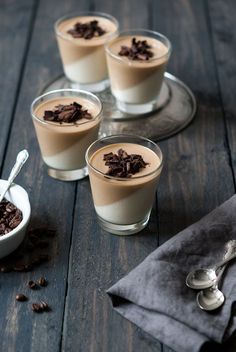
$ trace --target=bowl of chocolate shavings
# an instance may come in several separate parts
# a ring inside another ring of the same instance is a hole
[[[20,245],[23,240],[25,236],[31,213],[31,208],[28,195],[24,188],[16,184],[12,184],[12,185],[6,194],[4,199],[0,203],[0,259],[8,255],[16,249]],[[0,194],[6,185],[7,181],[3,180],[0,180]]]

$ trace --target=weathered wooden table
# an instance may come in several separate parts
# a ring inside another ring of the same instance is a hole
[[[236,106],[235,102],[236,80],[236,35],[235,24],[236,4],[234,0],[223,1],[219,0],[153,0],[147,1],[135,0],[54,0],[0,0],[0,161],[2,178],[6,178],[18,151],[26,147],[30,153],[30,160],[16,181],[29,191],[33,214],[31,227],[49,226],[57,231],[57,236],[52,239],[50,250],[51,260],[32,272],[0,274],[0,351],[9,352],[15,351],[52,352],[60,351],[103,352],[145,352],[170,350],[118,315],[112,309],[105,290],[138,264],[153,250],[179,231],[200,218],[235,193],[236,149],[235,139],[236,129]],[[41,158],[29,110],[32,101],[49,81],[61,73],[62,69],[53,29],[54,22],[65,13],[90,9],[111,13],[118,19],[122,28],[139,27],[154,29],[166,34],[173,43],[173,51],[168,70],[189,85],[195,94],[198,102],[198,112],[192,124],[180,134],[160,143],[165,159],[165,166],[151,220],[146,230],[134,237],[123,238],[103,233],[98,226],[92,203],[88,178],[79,182],[65,183],[51,179],[47,174]],[[24,291],[26,281],[42,274],[48,278],[49,285],[41,294],[52,306],[52,313],[40,315],[34,314],[29,307],[15,302],[15,294]],[[223,351],[235,351],[236,345],[234,341],[231,346],[225,346]]]

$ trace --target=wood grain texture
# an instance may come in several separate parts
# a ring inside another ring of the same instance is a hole
[[[0,327],[0,350],[6,352],[55,352],[59,351],[80,352],[173,352],[113,311],[105,290],[137,265],[152,251],[182,229],[200,218],[233,194],[235,190],[232,165],[235,171],[235,159],[234,122],[235,114],[234,97],[235,87],[235,32],[234,28],[235,0],[225,2],[218,0],[176,0],[123,1],[93,0],[57,0],[21,1],[9,0],[0,3],[0,33],[1,45],[0,68],[3,85],[8,88],[0,91],[0,165],[3,159],[3,177],[7,176],[18,151],[25,147],[29,149],[31,158],[16,181],[29,191],[32,208],[31,228],[45,225],[56,230],[57,236],[51,240],[50,253],[52,260],[30,273],[18,273],[0,274]],[[165,165],[156,202],[149,225],[141,234],[126,238],[106,234],[99,228],[93,206],[88,178],[80,182],[64,183],[48,178],[40,155],[29,111],[30,104],[48,82],[62,72],[62,68],[53,30],[54,21],[66,13],[83,10],[96,10],[110,13],[118,19],[122,28],[140,27],[152,28],[166,34],[173,43],[173,51],[168,70],[188,84],[195,93],[198,103],[198,111],[195,120],[185,131],[160,144],[165,157]],[[22,304],[15,302],[15,294],[24,292],[31,297],[31,304],[34,300],[45,299],[52,307],[52,312],[38,316],[31,312],[29,302]],[[36,279],[43,274],[47,277],[49,284],[47,288],[28,294],[26,284],[29,279]],[[223,348],[224,352],[235,352],[235,340]],[[13,17],[17,35],[8,29]]]
[[[226,142],[226,132],[223,117],[223,110],[214,62],[214,54],[208,24],[205,1],[167,1],[155,1],[154,9],[153,28],[167,35],[173,44],[173,51],[168,70],[173,73],[189,85],[197,98],[198,108],[197,114],[192,124],[185,130],[176,136],[160,143],[162,149],[165,156],[165,166],[158,193],[159,217],[159,234],[160,244],[164,242],[178,232],[199,219],[234,194],[235,190],[230,162],[230,157]],[[169,352],[172,350],[164,346],[163,351]]]
[[[158,243],[156,209],[154,210],[149,226],[141,235],[124,238],[107,234],[99,229],[98,224],[92,202],[88,180],[78,183],[77,199],[75,212],[77,215],[74,220],[73,233],[70,260],[70,269],[68,279],[68,290],[67,294],[65,323],[63,333],[63,340],[62,351],[69,351],[93,352],[108,351],[117,352],[126,351],[161,351],[161,345],[145,333],[113,311],[105,290],[127,273],[145,258],[149,253],[155,249]],[[140,26],[148,28],[149,10],[148,6],[142,6],[141,0],[134,2],[118,1],[100,1],[93,4],[93,9],[110,13],[118,19],[122,28],[127,28]]]
[[[105,233],[99,228],[92,202],[88,181],[84,180],[78,184],[77,200],[75,212],[77,214],[74,220],[73,233],[68,281],[65,323],[63,334],[63,351],[115,351],[138,351],[151,350],[158,346],[158,342],[148,338],[139,330],[113,311],[106,295],[105,290],[139,263],[153,249],[156,230],[155,223],[150,223],[148,229],[138,236],[123,238],[110,235]]]
[[[0,119],[1,123],[0,132],[0,172],[1,172],[4,155],[13,116],[18,93],[20,88],[21,80],[24,69],[24,61],[26,57],[28,49],[28,44],[30,39],[31,33],[30,33],[35,11],[35,1],[28,0],[16,1],[18,0],[0,1],[0,36],[1,40],[0,45],[0,75],[1,79],[0,102]]]
[[[198,110],[195,118],[190,126],[181,133],[174,137],[160,143],[162,149],[165,156],[165,166],[162,181],[160,185],[158,198],[160,223],[160,235],[163,243],[168,238],[191,223],[197,220],[235,193],[228,150],[226,146],[226,132],[223,117],[223,108],[221,104],[219,88],[217,83],[216,72],[214,64],[214,55],[211,44],[211,38],[208,32],[208,24],[206,18],[204,1],[180,1],[174,2],[168,1],[156,1],[153,13],[157,15],[153,22],[155,28],[168,36],[173,44],[173,51],[168,70],[176,75],[190,86],[196,97],[198,105]],[[177,17],[179,21],[173,21],[173,17]],[[164,20],[171,17],[170,21]]]
[[[236,78],[235,80],[236,70],[235,56],[236,50],[236,33],[235,24],[236,2],[232,0],[224,2],[218,0],[214,1],[208,0],[209,22],[209,26],[213,44],[214,56],[217,76],[223,108],[224,117],[227,128],[227,146],[230,150],[231,154],[231,159],[235,178],[236,162],[236,144],[235,140],[236,126],[235,122],[236,114],[235,98],[236,84]]]
[[[235,122],[236,116],[235,93],[236,89],[236,64],[235,60],[236,46],[236,30],[235,25],[236,3],[235,1],[231,0],[225,2],[217,0],[216,1],[208,0],[209,23],[210,31],[212,38],[215,62],[217,76],[220,93],[223,109],[224,119],[227,131],[226,132],[226,146],[230,154],[230,162],[232,167],[232,171],[234,175],[234,183],[235,185],[236,165],[236,144],[235,142],[236,126]],[[231,340],[223,348],[224,351],[232,352],[236,350],[236,335],[235,333]]]
[[[0,293],[5,299],[0,301],[0,323],[1,327],[0,336],[1,350],[8,352],[49,351],[53,352],[60,351],[61,335],[64,311],[64,301],[66,289],[68,260],[74,210],[76,182],[66,183],[56,181],[47,176],[46,169],[43,164],[40,154],[30,114],[30,104],[43,88],[48,81],[61,73],[61,65],[53,28],[54,22],[65,13],[69,12],[69,5],[62,0],[57,2],[42,0],[39,4],[23,78],[7,150],[3,173],[4,177],[7,176],[18,151],[23,147],[29,150],[30,158],[16,182],[28,189],[32,208],[32,216],[31,227],[48,226],[56,230],[57,236],[51,240],[50,253],[52,260],[30,273],[0,275]],[[31,300],[24,305],[20,305],[15,302],[15,295],[19,292],[26,292],[26,284],[29,279],[35,279],[43,274],[50,281],[47,288],[31,293]],[[52,306],[52,312],[38,315],[31,312],[30,303],[40,298],[44,299]]]

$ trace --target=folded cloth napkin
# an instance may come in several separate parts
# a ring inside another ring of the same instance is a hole
[[[111,298],[114,309],[126,318],[162,342],[178,352],[198,352],[206,342],[221,343],[230,337],[236,328],[236,320],[232,310],[234,301],[236,301],[236,261],[230,265],[224,275],[222,287],[226,300],[223,306],[216,311],[210,313],[202,310],[196,305],[196,291],[189,288],[185,285],[186,276],[189,271],[195,268],[211,266],[223,258],[225,243],[231,239],[236,239],[236,195],[196,223],[181,232],[162,245],[151,254],[137,267],[107,291]]]

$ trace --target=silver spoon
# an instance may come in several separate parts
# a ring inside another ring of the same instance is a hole
[[[217,276],[216,272],[217,270],[228,262],[236,257],[236,252],[235,252],[211,268],[203,268],[194,270],[190,272],[187,276],[186,281],[186,285],[191,288],[194,289],[203,289],[211,287],[215,282],[217,280]]]
[[[0,195],[0,203],[8,190],[13,182],[15,178],[19,173],[22,167],[28,158],[29,155],[27,150],[22,150],[22,151],[18,153],[15,164],[12,169],[7,181],[7,183]]]
[[[219,281],[221,280],[222,276],[227,265],[226,263],[225,265],[220,268],[217,273],[217,278],[215,282],[212,287],[203,290],[198,293],[196,298],[198,306],[203,310],[210,311],[214,310],[220,307],[224,303],[225,299],[223,292],[218,288]],[[229,257],[235,252],[236,248],[236,240],[230,240],[226,245],[226,251],[223,258],[225,259]]]
[[[226,267],[226,265],[225,265],[218,270],[218,275],[216,280],[215,281],[213,286],[211,287],[198,292],[197,297],[196,296],[198,306],[203,310],[210,311],[214,310],[220,307],[224,303],[225,299],[223,292],[218,288],[218,284]]]

